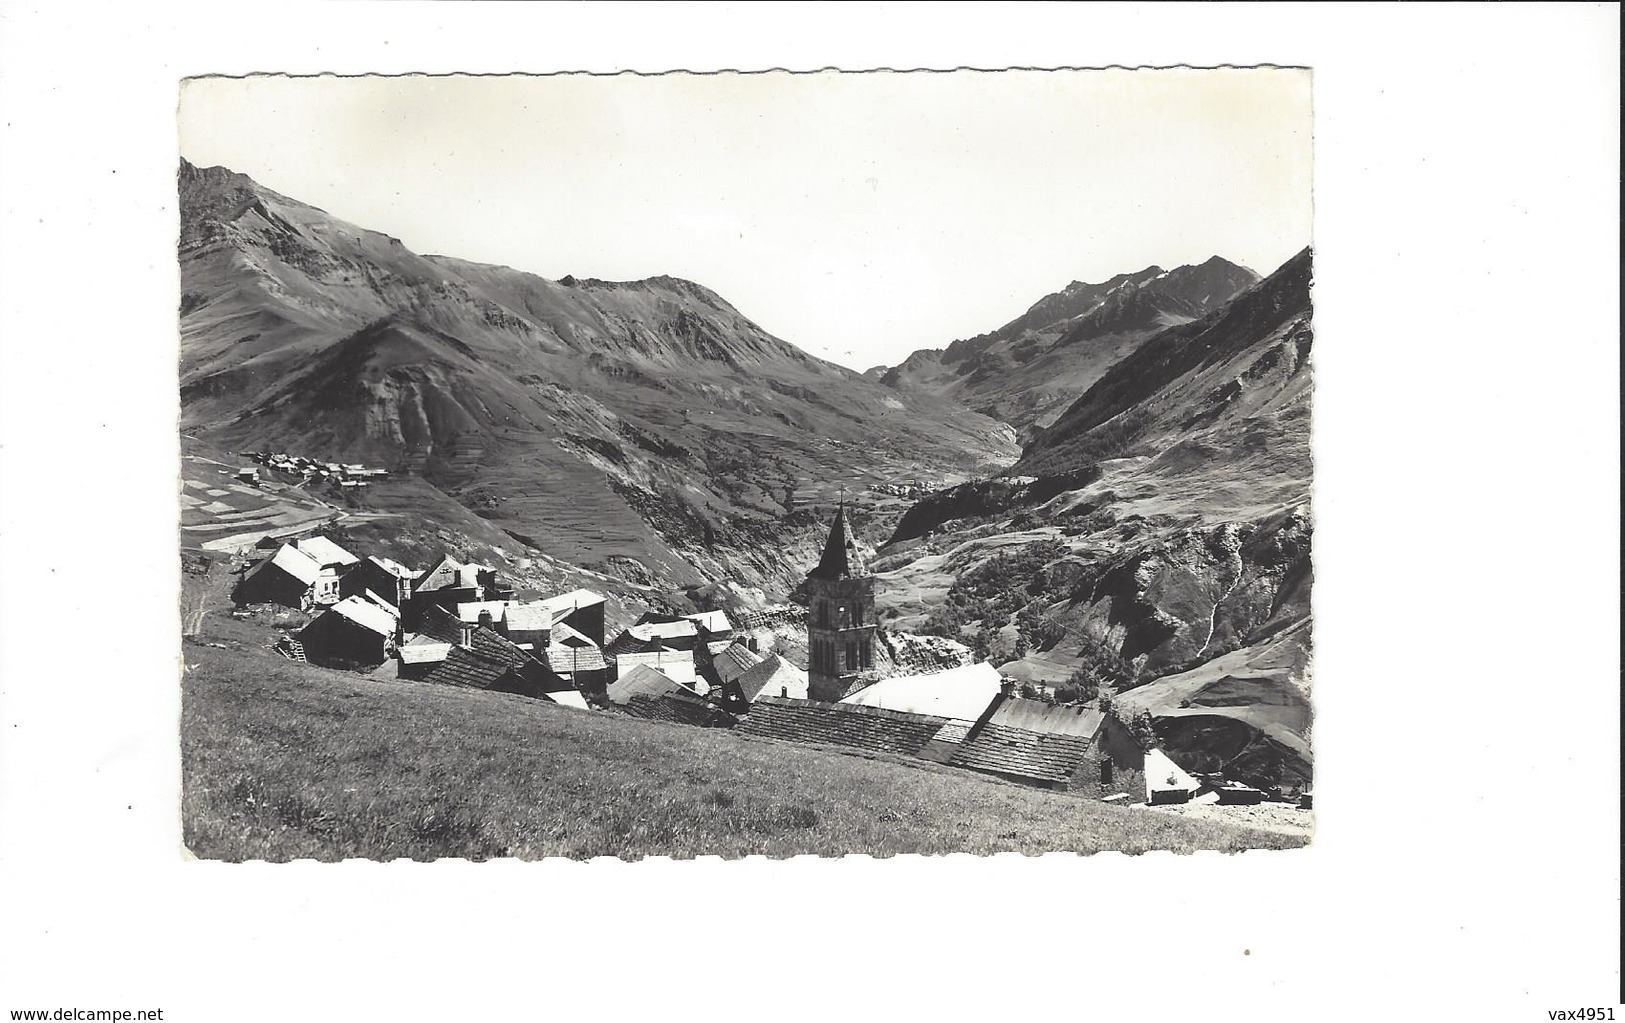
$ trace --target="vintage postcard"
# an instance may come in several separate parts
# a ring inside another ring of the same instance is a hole
[[[1291,849],[1312,838],[1311,73],[1303,68],[1227,68],[999,72],[191,78],[181,86],[179,188],[183,830],[193,856],[227,860],[705,856]]]

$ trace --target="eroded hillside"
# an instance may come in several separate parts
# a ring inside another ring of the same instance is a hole
[[[1110,367],[1029,445],[1009,475],[943,489],[912,506],[879,558],[881,602],[900,624],[969,640],[1011,675],[1054,683],[1081,671],[1105,683],[1129,711],[1150,710],[1168,748],[1261,784],[1308,778],[1311,549],[1311,257],[1307,249],[1264,280],[1203,317],[1163,330]]]
[[[837,487],[904,479],[941,484],[1005,465],[1018,454],[1010,428],[932,395],[901,393],[814,357],[766,333],[707,288],[668,276],[632,282],[541,278],[512,269],[413,253],[397,239],[356,227],[226,170],[182,165],[180,230],[183,432],[229,450],[268,448],[373,464],[419,476],[523,545],[643,585],[686,586],[729,578],[782,595],[814,556],[819,522],[808,506],[835,497]]]

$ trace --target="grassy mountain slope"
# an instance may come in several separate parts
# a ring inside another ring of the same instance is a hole
[[[950,768],[861,758],[814,748],[558,706],[517,697],[360,676],[302,665],[254,649],[217,649],[194,641],[185,647],[183,750],[184,842],[199,857],[222,859],[512,857],[652,855],[747,855],[1047,852],[1284,848],[1303,844],[1303,839],[1103,804],[1079,795],[1035,790]]]

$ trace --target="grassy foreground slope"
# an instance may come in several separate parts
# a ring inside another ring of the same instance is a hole
[[[1303,844],[1297,839],[1102,804],[1075,795],[1038,791],[948,769],[931,770],[710,731],[574,710],[520,698],[357,676],[289,662],[274,656],[188,643],[184,646],[183,821],[186,846],[199,857],[231,860],[366,857],[543,857],[947,853],[1278,848]]]

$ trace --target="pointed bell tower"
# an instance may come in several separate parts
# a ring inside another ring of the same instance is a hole
[[[874,578],[868,574],[847,521],[843,501],[836,512],[820,561],[807,577],[806,589],[809,599],[808,632],[809,696],[815,700],[836,702],[863,684],[873,667],[873,646],[876,623],[874,612]]]

